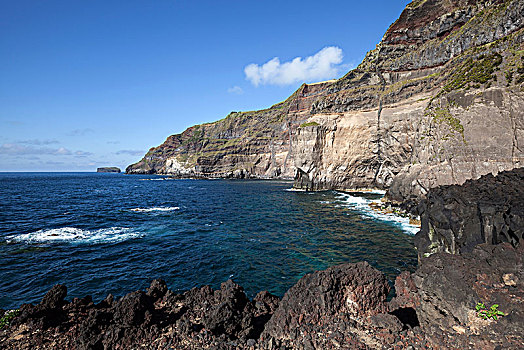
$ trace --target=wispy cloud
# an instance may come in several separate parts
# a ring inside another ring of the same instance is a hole
[[[71,155],[72,153],[71,151],[63,147],[60,148],[52,152],[54,153],[51,154],[62,155]]]
[[[21,156],[39,156],[43,155],[58,156],[67,156],[84,157],[92,155],[92,152],[78,151],[72,151],[64,147],[57,148],[43,147],[34,147],[33,145],[29,145],[17,143],[5,143],[0,146],[0,155]]]
[[[121,150],[116,152],[117,155],[123,155],[121,154],[135,156],[144,155],[146,152],[142,150]]]
[[[281,63],[278,57],[276,57],[262,65],[252,64],[246,66],[244,70],[247,80],[256,86],[268,84],[279,85],[287,85],[299,82],[307,82],[335,78],[339,73],[343,57],[343,53],[341,49],[337,47],[325,47],[316,54],[304,58],[298,57],[288,62]]]
[[[0,121],[2,124],[6,124],[12,126],[19,126],[24,125],[24,123],[20,121],[14,120],[2,120]]]
[[[107,144],[120,144],[120,141],[107,141]]]
[[[59,144],[59,141],[52,139],[41,139],[43,140],[37,139],[33,139],[29,140],[19,140],[14,143],[20,144],[35,145],[39,146],[42,145],[46,145]]]
[[[73,155],[80,157],[85,157],[93,155],[93,153],[89,152],[81,151],[77,151],[73,153],[75,154]]]
[[[57,149],[44,147],[42,148],[36,148],[31,146],[23,145],[16,143],[5,143],[0,146],[0,154],[11,155],[65,155],[70,154],[70,151],[64,148],[59,148]]]
[[[83,129],[77,129],[73,130],[68,133],[67,132],[67,136],[84,136],[86,135],[94,132],[94,130],[89,128],[85,128]]]
[[[226,91],[231,94],[236,94],[240,95],[244,93],[244,91],[241,87],[237,86],[233,86]]]

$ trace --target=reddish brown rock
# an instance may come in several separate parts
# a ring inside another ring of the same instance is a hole
[[[306,275],[285,294],[277,310],[267,324],[261,337],[262,346],[270,348],[274,346],[288,348],[313,348],[320,349],[335,348],[350,341],[355,345],[351,348],[365,347],[375,343],[363,336],[364,332],[360,329],[360,325],[367,322],[368,317],[387,311],[386,297],[389,291],[389,287],[384,275],[365,262],[354,264],[343,264],[321,271]]]

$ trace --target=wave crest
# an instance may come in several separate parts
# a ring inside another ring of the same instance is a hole
[[[62,227],[64,228],[59,228],[44,230],[39,230],[34,232],[12,236],[7,239],[8,242],[42,243],[60,242],[83,243],[100,243],[117,242],[139,237],[141,236],[138,232],[133,232],[130,228],[114,227],[103,229],[91,230],[75,228],[76,227]]]
[[[153,207],[151,208],[136,208],[130,209],[131,211],[138,212],[165,212],[178,210],[181,208],[177,207]]]

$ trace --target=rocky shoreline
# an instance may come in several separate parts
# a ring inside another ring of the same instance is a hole
[[[519,349],[524,343],[524,275],[523,214],[524,168],[493,175],[488,175],[460,186],[443,186],[430,191],[427,199],[419,204],[423,227],[416,239],[421,263],[415,273],[403,272],[396,278],[395,285],[396,298],[386,301],[390,288],[385,276],[366,262],[340,265],[305,275],[281,299],[267,292],[261,292],[249,301],[241,287],[230,280],[225,282],[216,291],[206,286],[178,294],[168,289],[164,280],[155,280],[147,290],[132,292],[119,299],[110,296],[95,305],[90,296],[66,302],[67,288],[62,285],[55,285],[37,305],[25,304],[0,332],[0,347],[8,349],[408,349],[446,349],[450,348]],[[481,302],[488,308],[496,304],[501,314],[496,319],[479,317],[475,306]],[[480,227],[469,215],[474,207],[480,208]],[[436,250],[428,252],[420,242],[428,242]],[[471,243],[479,234],[486,239]],[[449,245],[450,237],[454,237],[455,243]]]

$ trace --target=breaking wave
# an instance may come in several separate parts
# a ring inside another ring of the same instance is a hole
[[[378,204],[381,201],[358,196],[354,196],[346,193],[338,193],[339,206],[345,207],[359,211],[362,214],[363,218],[374,218],[382,221],[389,222],[401,228],[405,232],[412,235],[416,234],[420,230],[420,226],[418,225],[411,224],[409,217],[404,217],[391,213],[385,213],[375,210],[370,206],[374,203]]]
[[[181,209],[178,207],[152,207],[150,208],[136,208],[130,209],[131,211],[138,212],[164,212],[175,211]]]
[[[71,227],[65,227],[56,229],[40,230],[25,234],[21,234],[8,237],[7,242],[43,243],[50,243],[54,242],[59,243],[63,242],[78,243],[101,243],[116,242],[141,237],[139,233],[135,232],[129,228],[115,227],[93,230],[82,229]]]

